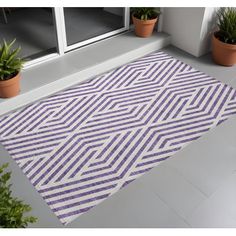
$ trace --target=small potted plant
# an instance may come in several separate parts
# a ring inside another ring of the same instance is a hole
[[[218,64],[226,66],[231,66],[235,64],[236,64],[236,9],[234,8],[226,7],[228,8],[220,8],[217,14],[217,22],[218,30],[213,34],[212,41],[212,52],[213,60]]]
[[[13,42],[8,43],[4,40],[2,44],[0,46],[0,97],[3,98],[8,98],[13,97],[19,94],[20,88],[20,72],[23,66],[24,61],[18,56],[20,49],[20,47],[16,48],[17,49],[12,49],[13,43],[14,45],[15,40],[11,41]]]
[[[149,37],[152,35],[154,27],[158,19],[159,13],[160,15],[160,10],[156,8],[152,7],[143,7],[139,8],[131,8],[132,20],[134,24],[135,30],[135,34],[140,37]]]
[[[16,198],[12,196],[11,186],[12,185],[8,183],[11,177],[11,172],[6,172],[5,170],[8,166],[8,164],[3,164],[5,165],[0,166],[0,228],[25,228],[27,227],[29,223],[33,223],[36,222],[37,218],[30,216],[24,216],[24,214],[30,211],[31,207],[27,204],[26,205],[23,201]]]

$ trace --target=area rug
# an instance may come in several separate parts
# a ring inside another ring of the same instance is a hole
[[[186,145],[195,140],[236,112],[236,90],[178,60],[161,51],[158,51],[83,83],[65,90],[10,114],[0,118],[0,132],[1,142],[52,210],[63,224],[67,224],[79,216],[87,212],[126,185],[163,161],[172,156]]]

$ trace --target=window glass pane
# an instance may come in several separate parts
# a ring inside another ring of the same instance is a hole
[[[70,45],[90,39],[94,37],[99,36],[104,34],[124,27],[124,8],[112,8],[102,7],[100,8],[64,8],[65,23],[66,29],[67,44]]]
[[[0,8],[0,37],[1,43],[4,38],[8,42],[16,39],[15,46],[21,46],[21,56],[29,60],[44,56],[52,53],[57,52],[57,39],[56,32],[53,15],[53,8]]]

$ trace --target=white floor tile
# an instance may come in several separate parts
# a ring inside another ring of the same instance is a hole
[[[200,203],[206,199],[204,195],[197,189],[186,180],[186,179],[173,169],[166,166],[164,162],[152,170],[140,179],[145,185],[149,187],[149,189],[155,193],[171,208],[177,212],[182,218],[187,218]]]
[[[236,200],[235,202],[236,196],[236,174],[233,174],[223,186],[216,191],[213,195],[197,208],[187,221],[191,224],[192,227],[236,227]]]
[[[139,186],[138,191],[135,192],[138,196],[133,199],[130,203],[129,207],[133,208],[133,213],[136,217],[139,223],[140,228],[141,227],[151,227],[172,228],[182,228],[189,227],[189,226],[184,220],[184,219],[179,216],[164,203],[155,193],[151,192],[149,188],[148,188],[142,184],[139,184]]]

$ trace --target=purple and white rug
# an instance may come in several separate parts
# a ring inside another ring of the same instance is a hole
[[[174,154],[187,144],[200,137],[206,132],[228,118],[232,114],[236,114],[236,91],[232,88],[178,60],[162,52],[158,51],[86,82],[58,93],[6,116],[0,119],[0,132],[1,142],[31,182],[63,224],[67,224],[107,198],[129,183]]]

